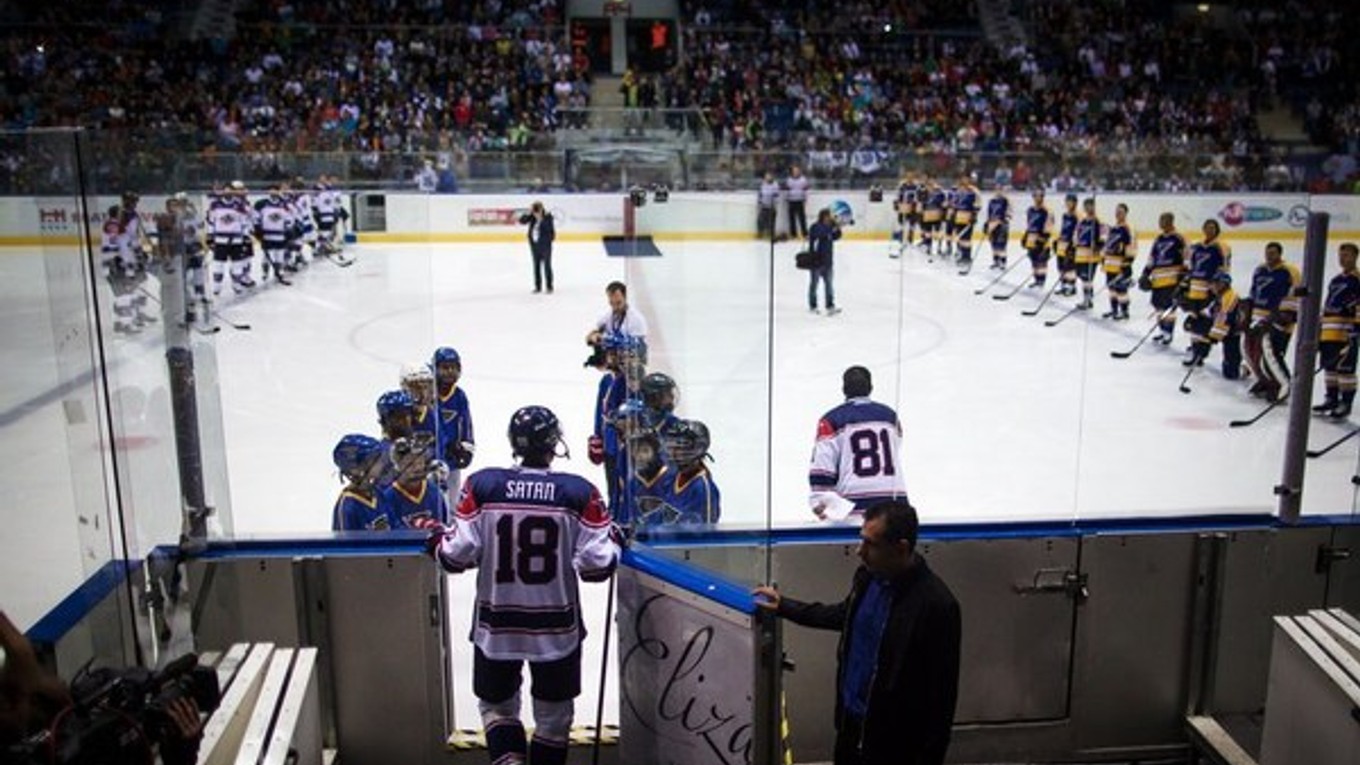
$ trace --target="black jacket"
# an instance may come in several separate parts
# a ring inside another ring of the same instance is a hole
[[[529,239],[532,252],[537,255],[546,254],[551,254],[555,231],[554,219],[551,213],[546,213],[540,221],[536,221],[532,215],[525,216],[529,229]],[[534,241],[533,236],[535,225],[538,229],[538,241]]]
[[[892,599],[871,684],[867,713],[856,742],[841,738],[855,733],[846,723],[839,694],[853,618],[871,576],[862,565],[854,575],[851,592],[843,601],[834,604],[804,603],[783,596],[778,613],[801,626],[841,631],[837,654],[837,700],[836,704],[837,752],[858,749],[864,764],[933,765],[944,762],[950,739],[957,697],[961,632],[961,610],[949,588],[918,557],[916,565],[892,582]]]

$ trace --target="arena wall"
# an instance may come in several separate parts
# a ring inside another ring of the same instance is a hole
[[[428,195],[386,194],[384,230],[357,230],[360,243],[438,243],[516,241],[525,235],[517,217],[536,199],[542,199],[555,215],[561,241],[594,241],[601,236],[625,234],[626,206],[624,194],[539,195]],[[1130,219],[1142,245],[1154,237],[1160,212],[1174,211],[1179,229],[1193,240],[1205,219],[1219,220],[1229,245],[1281,240],[1291,250],[1301,243],[1308,212],[1313,208],[1331,213],[1331,238],[1335,241],[1360,238],[1360,197],[1289,194],[1108,194],[1097,195],[1098,210],[1104,221],[1112,220],[1115,205],[1122,202],[1130,207]],[[754,237],[756,209],[753,193],[672,193],[667,203],[650,202],[633,211],[634,231],[659,239],[725,239]],[[0,246],[21,247],[79,244],[80,205],[75,197],[0,198]],[[895,220],[890,201],[870,203],[866,192],[813,192],[808,203],[809,214],[837,199],[847,201],[855,212],[856,224],[846,229],[847,240],[887,239]],[[1012,237],[1017,237],[1029,199],[1028,193],[1010,193],[1014,214]],[[97,197],[89,207],[88,218],[98,226],[115,197]],[[145,218],[164,208],[165,196],[146,196],[139,205]],[[1057,212],[1062,208],[1062,192],[1049,192],[1048,205]],[[364,206],[369,195],[355,195],[348,200],[352,209]],[[206,207],[206,199],[198,198],[199,209]]]

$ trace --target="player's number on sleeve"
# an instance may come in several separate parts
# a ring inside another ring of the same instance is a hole
[[[500,517],[496,525],[497,549],[496,582],[503,583],[545,584],[555,579],[558,572],[558,546],[560,530],[555,520],[540,516],[526,516],[520,519],[510,515]]]
[[[887,427],[877,431],[866,429],[857,431],[850,436],[850,444],[853,461],[853,471],[857,476],[866,477],[881,475],[891,476],[895,474],[890,435]]]

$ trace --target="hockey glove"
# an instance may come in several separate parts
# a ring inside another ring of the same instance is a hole
[[[1152,283],[1150,275],[1145,271],[1140,276],[1137,283],[1140,290],[1146,292],[1152,291]]]
[[[471,442],[462,441],[451,444],[455,465],[460,469],[468,467],[472,461],[476,445]]]
[[[603,440],[597,435],[591,435],[588,440],[588,459],[592,464],[599,465],[604,462]]]
[[[441,460],[430,460],[427,466],[426,472],[428,477],[434,480],[437,485],[442,489],[447,489],[451,472],[448,464]]]

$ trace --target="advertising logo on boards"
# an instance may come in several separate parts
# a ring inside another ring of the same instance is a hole
[[[1218,213],[1219,218],[1232,228],[1248,223],[1256,223],[1272,221],[1284,217],[1284,212],[1275,207],[1248,205],[1235,201],[1224,206]]]

